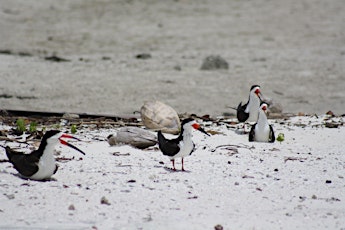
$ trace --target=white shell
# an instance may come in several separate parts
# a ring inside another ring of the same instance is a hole
[[[155,145],[157,142],[157,136],[151,132],[137,127],[122,127],[114,134],[109,135],[107,139],[110,146],[111,145],[128,144],[141,149],[149,147]]]
[[[144,104],[141,108],[141,115],[142,121],[147,128],[155,130],[161,130],[162,132],[174,134],[178,134],[180,129],[180,120],[176,111],[171,107],[159,101],[149,101]]]

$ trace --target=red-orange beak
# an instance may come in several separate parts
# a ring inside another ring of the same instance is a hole
[[[193,128],[209,136],[210,136],[205,130],[201,128],[201,127],[198,123],[194,123],[192,126]]]
[[[68,134],[62,134],[60,138],[59,139],[59,140],[61,144],[66,145],[78,151],[84,155],[86,154],[81,150],[75,146],[69,143],[64,140],[60,139],[63,138],[67,138],[74,139],[79,141],[81,140]]]

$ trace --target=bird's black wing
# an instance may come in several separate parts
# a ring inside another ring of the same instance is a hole
[[[166,139],[161,132],[162,131],[158,131],[158,139],[159,147],[163,154],[163,155],[172,156],[176,155],[179,152],[180,148],[178,145],[178,139],[174,139],[170,140]]]
[[[249,133],[249,141],[252,142],[254,141],[255,135],[255,127],[257,123],[254,124],[254,126],[253,124]]]
[[[244,122],[248,119],[249,115],[250,114],[245,112],[245,111],[248,103],[247,103],[243,105],[242,106],[242,102],[238,105],[237,110],[237,118],[239,122]]]
[[[6,147],[6,153],[9,160],[13,165],[16,170],[22,175],[26,177],[29,177],[33,175],[37,172],[39,168],[38,167],[39,158],[34,154],[25,154],[21,152],[17,152],[13,150],[8,147]]]
[[[272,125],[269,125],[270,129],[269,138],[269,142],[273,143],[275,140],[275,136],[274,131]]]

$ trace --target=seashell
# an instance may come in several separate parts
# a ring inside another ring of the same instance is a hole
[[[140,111],[142,120],[145,126],[150,129],[157,130],[161,130],[162,132],[174,134],[178,134],[180,129],[180,120],[178,115],[176,111],[171,107],[159,101],[151,101],[147,102],[142,106]]]
[[[127,144],[142,149],[155,145],[157,143],[157,139],[156,135],[149,131],[141,128],[135,127],[122,127],[114,134],[109,135],[107,138],[109,145],[114,145]]]

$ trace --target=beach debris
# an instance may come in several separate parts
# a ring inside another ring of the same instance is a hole
[[[288,161],[296,161],[305,162],[303,161],[307,160],[307,158],[297,157],[285,157],[284,162],[286,163]]]
[[[44,59],[48,61],[57,62],[69,62],[70,60],[54,55],[50,56],[46,56]]]
[[[107,198],[103,196],[101,199],[100,203],[106,205],[111,205],[111,204]]]
[[[159,101],[148,101],[142,106],[140,111],[143,124],[148,128],[151,129],[156,130],[160,130],[165,133],[178,134],[181,126],[179,117],[176,111],[171,107]]]
[[[152,58],[151,54],[147,53],[140,53],[142,54],[137,54],[135,57],[138,59],[148,59]]]
[[[114,146],[112,145],[116,145],[127,144],[133,146],[140,149],[144,149],[151,146],[155,145],[157,142],[157,137],[151,132],[147,130],[141,128],[128,126],[127,127],[123,127],[118,130],[115,134],[110,134],[107,138],[109,145]]]
[[[210,70],[225,69],[229,69],[229,65],[227,61],[225,59],[218,55],[210,55],[212,56],[207,56],[203,61],[201,68],[201,70]]]
[[[329,111],[325,114],[330,116],[332,117],[335,117],[335,114],[331,111]]]
[[[214,229],[217,230],[223,230],[223,226],[219,224],[215,226]]]

